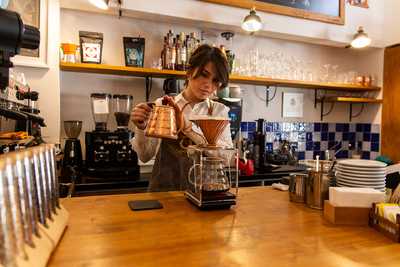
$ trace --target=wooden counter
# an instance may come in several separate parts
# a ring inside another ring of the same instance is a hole
[[[49,266],[109,266],[113,267],[126,266],[208,266],[212,267],[223,266],[321,266],[325,267],[332,266],[358,267],[363,266],[400,266],[400,244],[393,242],[369,227],[343,227],[333,226],[322,219],[322,212],[310,209],[301,204],[289,203],[287,192],[276,191],[267,186],[257,188],[240,188],[238,205],[229,210],[211,211],[201,211],[186,201],[182,192],[158,193],[85,197],[66,199],[62,203],[70,213],[69,225],[57,249],[50,260]],[[134,199],[160,199],[165,209],[135,212],[129,210],[127,202]]]

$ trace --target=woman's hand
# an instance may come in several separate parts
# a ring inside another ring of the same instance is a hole
[[[146,128],[152,110],[150,106],[146,103],[141,103],[137,105],[136,105],[132,111],[131,114],[131,121],[135,124],[138,129],[143,130]]]

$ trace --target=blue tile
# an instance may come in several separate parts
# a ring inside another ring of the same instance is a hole
[[[371,151],[374,152],[379,152],[379,146],[380,144],[376,142],[372,142],[371,145]]]
[[[322,123],[321,126],[321,131],[324,132],[328,132],[329,130],[329,124],[327,123]]]
[[[240,125],[242,133],[243,132],[247,132],[248,128],[247,126],[247,122],[241,122]]]
[[[349,132],[348,138],[349,136],[348,140],[350,141],[353,141],[353,143],[356,139],[356,134],[353,132]]]
[[[256,130],[256,122],[248,122],[248,132],[255,132]]]
[[[362,141],[358,141],[357,144],[357,149],[360,150],[362,149]]]
[[[267,122],[265,125],[265,132],[273,132],[273,123],[271,122]]]
[[[379,134],[377,133],[372,133],[371,136],[371,142],[379,142]]]
[[[274,132],[278,132],[282,130],[281,128],[281,124],[278,122],[274,122],[273,125],[273,130]]]
[[[275,134],[275,140],[280,140],[278,141],[282,140],[282,133],[278,132],[273,133]]]
[[[344,126],[342,125],[345,125],[341,123],[337,123],[336,126],[336,132],[343,132]]]
[[[271,152],[273,152],[273,143],[268,143],[270,142],[266,143],[266,151]]]
[[[363,141],[371,141],[371,135],[368,131],[368,133],[364,132],[363,137]]]
[[[370,152],[367,151],[363,151],[362,154],[361,158],[362,156],[362,159],[370,159]]]
[[[348,123],[344,123],[346,124],[343,124],[343,132],[345,133],[349,132],[350,127]]]
[[[321,141],[328,141],[328,132],[321,132]]]
[[[363,124],[357,123],[356,126],[356,131],[359,132],[363,132]]]
[[[320,149],[320,142],[313,142],[313,150],[315,151],[319,151]]]
[[[305,152],[298,152],[298,159],[300,160],[304,160],[305,158]]]
[[[330,141],[334,141],[335,139],[335,133],[333,132],[329,132],[328,135],[328,140]]]
[[[306,133],[304,132],[299,132],[298,135],[298,141],[303,142],[307,141],[306,140]]]
[[[313,151],[314,150],[313,147],[313,142],[306,142],[306,151]]]
[[[307,132],[306,135],[306,141],[312,141],[313,140],[313,136],[311,132]]]
[[[348,158],[349,156],[349,152],[346,150],[341,150],[341,152],[340,150],[338,154],[337,152],[336,158]]]
[[[342,136],[342,140],[345,141],[349,141],[349,133],[347,132],[343,132]]]
[[[363,124],[363,132],[371,132],[371,124]]]
[[[303,132],[306,131],[306,123],[301,122],[300,124],[299,122],[299,131]]]
[[[317,132],[321,131],[321,123],[314,123],[314,132]]]

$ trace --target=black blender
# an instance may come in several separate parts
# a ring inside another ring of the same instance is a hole
[[[133,179],[139,178],[139,168],[137,154],[132,150],[130,142],[133,136],[133,132],[129,131],[128,126],[132,105],[133,97],[128,95],[114,95],[113,98],[109,94],[91,94],[92,110],[95,122],[95,130],[91,132],[86,132],[85,136],[86,150],[86,170],[88,175],[110,179],[126,178]],[[111,109],[111,98],[113,99],[114,113],[117,123],[117,130],[113,132],[107,130],[107,122]]]
[[[64,121],[64,126],[65,132],[68,138],[65,143],[64,150],[64,155],[62,163],[61,182],[67,182],[65,183],[74,182],[79,177],[82,169],[82,152],[80,140],[78,138],[81,131],[82,125],[82,121],[74,120]]]

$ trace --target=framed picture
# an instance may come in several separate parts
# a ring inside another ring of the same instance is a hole
[[[48,0],[9,0],[7,7],[7,9],[19,13],[22,19],[24,24],[33,26],[39,28],[40,32],[40,45],[39,49],[33,50],[25,49],[21,49],[20,54],[12,58],[12,62],[17,66],[26,66],[33,67],[48,68],[47,61],[47,49],[48,37],[47,30]]]
[[[364,8],[369,8],[368,0],[347,0],[347,2],[351,5]]]
[[[336,24],[344,25],[345,21],[345,0],[258,0],[254,1],[248,0],[201,0],[208,2],[249,9],[255,7],[257,11],[262,11],[272,13],[290,16]]]
[[[125,64],[126,66],[137,67],[143,67],[144,65],[145,42],[145,39],[140,37],[123,37],[124,48]]]
[[[282,103],[282,115],[283,117],[292,118],[302,118],[303,116],[303,112],[304,104],[303,106],[304,100],[303,102],[304,94],[302,93],[293,93],[283,92],[282,95],[283,100]]]

